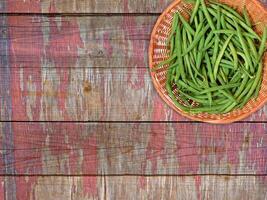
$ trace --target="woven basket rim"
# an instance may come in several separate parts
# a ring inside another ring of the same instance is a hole
[[[229,124],[238,121],[240,121],[248,117],[262,108],[267,102],[267,97],[258,103],[258,105],[253,108],[250,112],[244,113],[235,117],[235,118],[228,119],[210,120],[204,119],[206,120],[202,120],[198,117],[191,115],[190,114],[183,111],[176,106],[175,105],[170,97],[164,94],[161,89],[161,86],[155,77],[156,73],[152,70],[153,66],[153,55],[154,45],[153,47],[154,36],[155,36],[159,26],[165,16],[179,3],[183,1],[184,0],[174,0],[163,12],[159,17],[156,22],[152,31],[150,39],[149,50],[149,66],[150,72],[155,89],[156,88],[157,92],[167,105],[180,114],[184,117],[191,119],[191,120],[203,122],[214,124]],[[258,7],[258,9],[263,10],[265,16],[266,14],[267,16],[267,9],[263,4],[263,3],[258,0],[249,0],[255,4],[252,6]],[[262,59],[267,59],[267,53],[266,53],[264,58]],[[266,69],[267,65],[264,65],[263,68]]]

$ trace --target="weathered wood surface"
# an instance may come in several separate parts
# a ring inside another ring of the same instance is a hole
[[[66,17],[60,18],[19,16],[5,17],[0,17],[6,24],[2,26],[3,38],[0,48],[2,63],[0,67],[0,73],[1,79],[0,83],[1,89],[0,93],[1,121],[96,121],[159,121],[186,120],[166,106],[158,96],[152,84],[149,73],[147,57],[150,31],[157,17],[132,16],[94,17]],[[246,121],[267,121],[266,107],[252,116]],[[12,100],[12,108],[10,102]]]
[[[262,175],[267,174],[267,137],[265,124],[236,124],[224,126],[220,126],[201,124],[179,123],[100,123],[32,123],[15,122],[11,123],[1,123],[1,131],[0,138],[2,159],[0,163],[0,174],[19,175],[51,175],[55,174],[64,175],[120,175],[124,174],[155,175],[179,175],[202,174],[231,174],[235,175],[248,174]],[[5,139],[7,134],[11,134],[13,138]],[[7,133],[5,127],[11,127],[11,131]]]
[[[12,192],[6,187],[6,183],[10,177],[1,177],[2,181],[2,185],[0,185],[0,199],[4,200],[6,195],[6,199],[49,200],[107,200],[120,200],[124,199],[131,200],[198,200],[204,199],[217,200],[226,200],[230,199],[237,200],[263,200],[267,199],[267,186],[266,177],[250,177],[244,176],[240,177],[218,176],[203,176],[181,177],[155,177],[133,176],[109,177],[37,177],[24,177],[15,177],[17,190]]]
[[[100,199],[246,199],[267,199],[266,164],[267,164],[266,107],[246,120],[251,122],[220,126],[185,122],[181,123],[172,123],[167,121],[187,121],[165,105],[156,93],[149,76],[147,56],[150,33],[158,15],[171,2],[167,0],[111,0],[107,1],[61,0],[1,0],[0,5],[0,119],[0,191],[0,200],[67,199],[71,200]],[[79,121],[95,121],[96,123],[79,123]],[[57,17],[43,14],[58,13]],[[234,176],[212,176],[221,174]],[[163,120],[167,123],[157,123]],[[109,121],[123,121],[114,123]]]
[[[12,115],[4,115],[0,117],[2,121],[12,120],[15,121],[126,121],[182,121],[186,120],[167,106],[158,96],[153,86],[148,69],[106,68],[66,68],[62,69],[50,68],[11,68],[10,77],[10,82],[2,82],[1,87],[6,89],[0,95],[1,100],[6,98],[7,89],[12,102]],[[246,121],[266,121],[267,117],[266,106],[258,112],[250,116]],[[6,77],[6,70],[0,68],[0,77]],[[1,112],[10,112],[7,108]]]
[[[88,0],[1,0],[7,5],[5,10],[0,8],[1,11],[5,13],[72,13],[70,14],[76,13],[80,13],[78,14],[85,13],[159,13],[163,11],[173,0],[94,0],[96,1]],[[54,6],[56,9],[50,8]]]

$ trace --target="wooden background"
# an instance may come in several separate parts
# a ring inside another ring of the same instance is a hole
[[[150,34],[157,17],[172,0],[0,0],[0,7],[0,184],[0,200],[85,200],[92,199],[137,200],[141,199],[148,200],[174,199],[189,200],[213,199],[220,200],[267,200],[267,106],[244,121],[224,126],[209,125],[190,121],[173,112],[159,97],[153,87],[148,70],[148,50]],[[267,6],[267,0],[262,2]]]

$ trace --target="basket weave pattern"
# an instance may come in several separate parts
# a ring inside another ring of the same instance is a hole
[[[175,106],[168,94],[166,88],[166,78],[168,66],[164,66],[160,69],[155,72],[151,72],[152,78],[154,84],[156,89],[165,102],[175,110],[184,116],[193,120],[212,123],[222,124],[231,123],[235,121],[241,120],[247,117],[262,107],[267,101],[267,54],[266,52],[264,59],[263,81],[259,95],[257,99],[253,99],[247,103],[247,105],[241,109],[237,109],[229,113],[225,114],[210,114],[206,113],[196,114],[192,114],[186,113],[181,110]],[[161,62],[165,60],[169,57],[169,48],[167,44],[167,40],[171,31],[172,21],[175,12],[179,11],[184,16],[187,18],[189,17],[186,11],[192,8],[192,6],[180,0],[176,0],[167,8],[159,18],[156,24],[152,33],[151,38],[149,52],[149,61],[151,70]],[[267,25],[267,12],[263,5],[256,0],[220,0],[220,2],[227,4],[232,7],[238,9],[236,10],[242,11],[243,6],[245,4],[253,23],[259,24],[255,26],[256,31],[260,34],[262,33],[263,27]],[[179,92],[177,88],[173,88],[173,93],[177,96],[177,100],[181,102],[179,98]]]

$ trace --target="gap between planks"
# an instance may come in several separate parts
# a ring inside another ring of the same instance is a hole
[[[1,121],[0,119],[0,123],[64,123],[85,124],[94,124],[101,123],[120,124],[137,124],[135,123],[141,124],[209,124],[203,122],[195,121],[33,121],[7,120]],[[233,124],[266,124],[267,122],[267,121],[238,121],[236,122],[231,123]],[[223,124],[210,124],[208,125],[225,125]],[[230,125],[232,124],[224,124],[226,125]]]
[[[157,13],[157,12],[155,13],[0,13],[0,16],[31,16],[50,17],[102,17],[119,16],[157,16],[161,15],[161,13]]]
[[[175,174],[143,174],[145,175],[139,174],[80,174],[82,175],[76,174],[0,174],[0,177],[193,177],[197,176],[202,177],[210,176],[217,177],[267,177],[267,174],[258,174],[260,175],[254,174],[183,174],[179,175]]]

